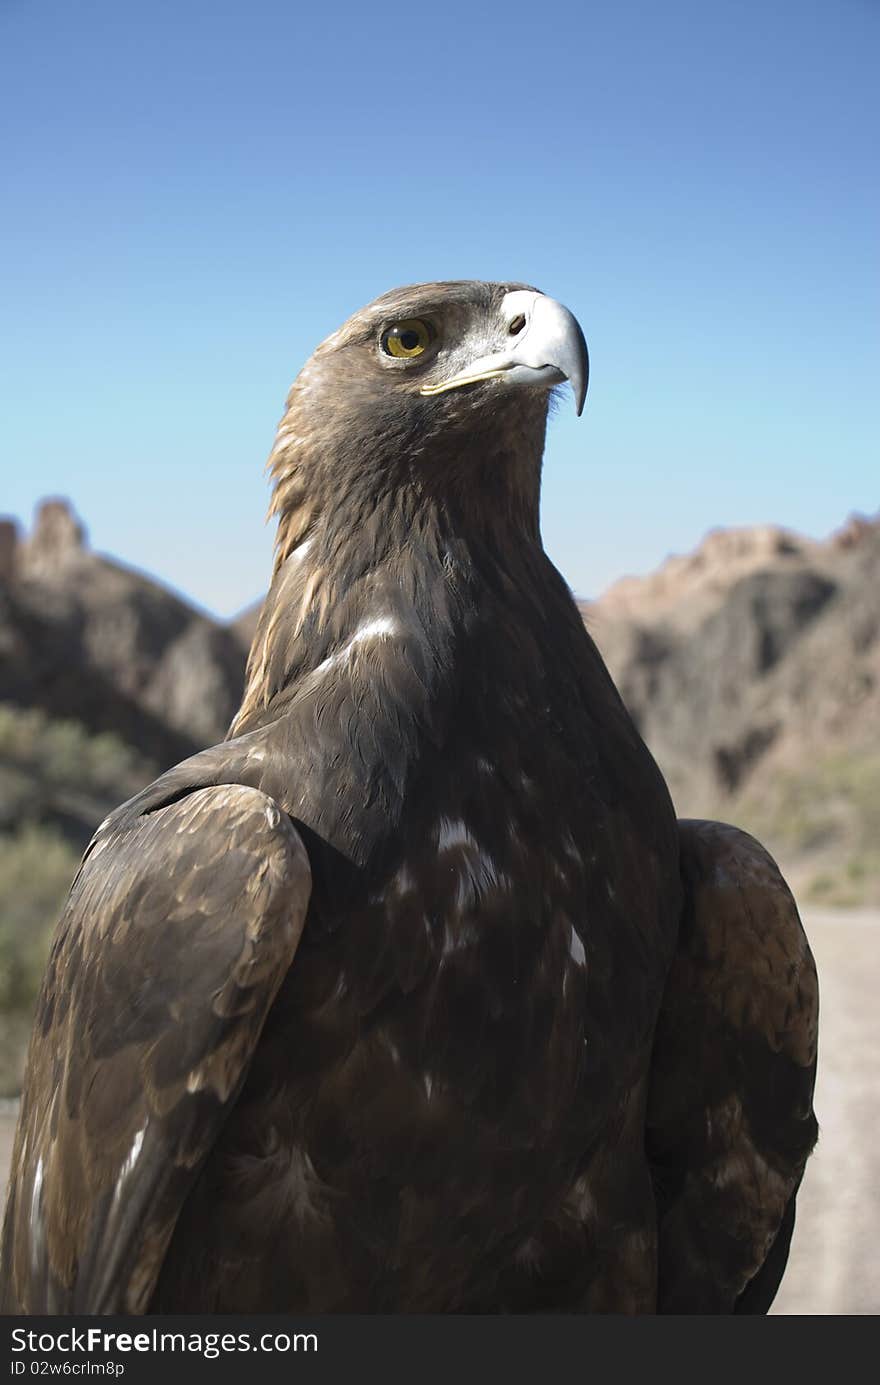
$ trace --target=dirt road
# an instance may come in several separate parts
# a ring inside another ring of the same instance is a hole
[[[828,1315],[880,1313],[880,1001],[877,994],[880,977],[880,913],[820,913],[812,912],[805,920],[819,969],[821,990],[820,1067],[816,1104],[821,1130],[819,1149],[811,1159],[798,1202],[798,1218],[788,1270],[772,1312],[781,1314]],[[15,1114],[0,1106],[0,1189],[6,1180]]]
[[[820,1128],[820,1143],[809,1163],[798,1201],[798,1214],[789,1267],[772,1311],[787,1314],[875,1314],[880,1312],[880,1003],[877,995],[880,978],[880,913],[855,912],[810,914],[804,916],[820,977],[820,1041],[816,1107]]]

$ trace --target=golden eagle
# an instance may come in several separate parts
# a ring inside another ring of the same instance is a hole
[[[4,1225],[2,1307],[5,1312],[766,1312],[785,1266],[799,1181],[814,1138],[817,977],[793,900],[773,861],[751,837],[715,822],[677,822],[667,790],[539,538],[539,481],[550,390],[570,380],[580,412],[587,386],[587,347],[573,315],[526,285],[454,281],[397,289],[359,312],[318,348],[293,385],[270,459],[278,528],[273,578],[250,657],[246,695],[226,741],[174,767],[103,822],[84,856],[55,937],[35,1017]]]

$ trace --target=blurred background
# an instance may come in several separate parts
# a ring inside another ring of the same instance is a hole
[[[109,0],[0,0],[0,127],[3,149],[0,560],[0,1176],[4,1174],[32,1006],[52,928],[83,848],[102,816],[168,765],[223,735],[240,697],[246,653],[271,563],[263,464],[290,380],[318,342],[360,305],[396,284],[446,278],[524,279],[561,298],[582,320],[593,373],[584,418],[563,406],[550,421],[542,513],[545,546],[566,577],[684,816],[719,815],[752,829],[772,848],[796,891],[820,967],[823,1007],[817,1107],[823,1136],[806,1175],[792,1259],[776,1310],[794,1313],[876,1313],[880,1307],[880,1023],[875,999],[880,929],[880,460],[878,456],[878,0],[683,0],[484,5],[302,7],[276,0],[121,6]]]

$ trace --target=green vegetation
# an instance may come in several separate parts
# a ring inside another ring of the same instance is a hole
[[[26,821],[40,821],[58,811],[82,820],[85,836],[108,809],[138,790],[156,772],[146,760],[112,733],[92,735],[76,721],[51,719],[39,709],[24,709],[0,703],[0,826],[7,827]]]
[[[54,830],[28,824],[14,835],[0,837],[0,980],[0,1012],[27,1009],[31,1006],[44,964],[49,938],[68,891],[79,860],[78,854]]]
[[[747,794],[737,807],[735,818],[785,861],[815,860],[815,871],[807,877],[804,898],[828,906],[847,907],[880,903],[880,752],[867,750],[863,753],[837,753],[820,758],[795,771],[776,773],[764,795]]]
[[[0,1097],[15,1091],[19,1080],[23,1050],[50,939],[78,863],[78,854],[54,829],[26,823],[17,833],[0,835]]]

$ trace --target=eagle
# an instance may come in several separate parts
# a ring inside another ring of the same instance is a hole
[[[273,577],[251,650],[243,702],[225,740],[180,763],[106,818],[86,850],[56,931],[34,1017],[3,1231],[0,1305],[5,1313],[766,1313],[785,1269],[799,1183],[813,1144],[818,980],[794,901],[774,861],[755,839],[724,823],[677,820],[670,795],[539,535],[540,478],[550,397],[569,382],[580,414],[589,380],[585,336],[570,310],[526,284],[460,281],[401,287],[371,302],[318,347],[293,384],[269,461],[277,532]]]

